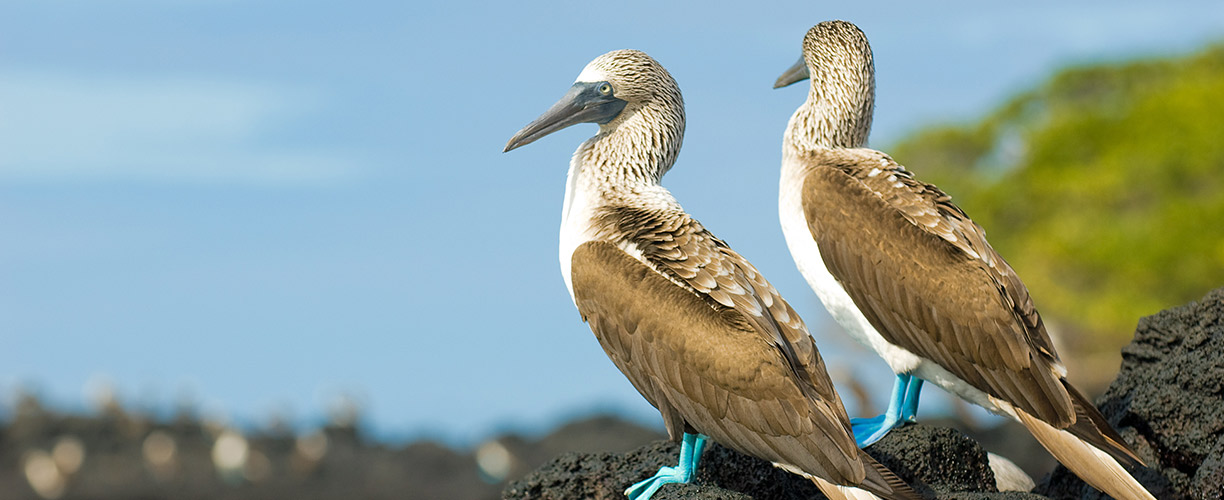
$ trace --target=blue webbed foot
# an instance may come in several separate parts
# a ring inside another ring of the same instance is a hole
[[[691,472],[683,470],[679,467],[664,466],[652,477],[634,484],[624,491],[629,500],[649,500],[654,493],[665,484],[676,483],[688,483],[691,479]]]
[[[894,417],[890,419],[888,414],[882,414],[875,417],[869,418],[852,418],[851,423],[856,443],[861,448],[868,446],[876,442],[883,437],[894,428],[902,423],[900,420]]]
[[[624,491],[629,500],[649,500],[654,493],[665,484],[690,482],[694,476],[707,440],[704,435],[685,433],[683,437],[678,465],[674,467],[664,466],[652,477],[634,484]]]
[[[891,430],[907,421],[915,421],[920,392],[923,383],[922,379],[906,374],[897,374],[890,400],[889,406],[884,414],[870,418],[852,418],[851,423],[856,443],[860,448],[869,446],[885,436]]]

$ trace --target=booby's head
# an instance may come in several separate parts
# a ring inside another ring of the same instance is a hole
[[[620,129],[632,129],[638,133],[663,136],[658,143],[670,151],[667,155],[673,161],[683,134],[684,121],[683,103],[678,86],[669,73],[655,60],[643,52],[634,50],[616,50],[597,57],[584,68],[568,92],[546,112],[514,135],[507,144],[504,151],[513,150],[554,132],[579,123],[595,123],[600,125],[600,135],[609,134]],[[671,166],[668,161],[663,170]]]
[[[832,143],[823,146],[858,147],[864,144],[870,129],[874,104],[874,69],[872,51],[866,36],[854,23],[836,20],[823,22],[811,28],[804,37],[802,58],[775,80],[774,88],[780,88],[811,78],[808,100],[800,111],[808,108],[827,124],[828,130],[822,131],[837,136],[821,138]],[[809,126],[820,126],[809,122]]]

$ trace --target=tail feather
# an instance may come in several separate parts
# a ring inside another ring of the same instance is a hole
[[[1073,471],[1076,475],[1095,488],[1119,500],[1156,500],[1134,477],[1127,472],[1112,454],[1102,450],[1068,431],[1057,429],[1042,421],[1016,408],[1015,413],[1020,421],[1043,446],[1061,463]]]
[[[1018,491],[1027,492],[1032,490],[1036,485],[1031,477],[1010,460],[1002,456],[987,452],[988,462],[994,475],[997,489],[1001,492],[1010,491]]]
[[[864,461],[866,476],[859,485],[840,485],[808,473],[793,466],[780,463],[773,463],[777,467],[808,478],[831,500],[870,500],[875,499],[898,500],[922,500],[924,499],[907,484],[888,469],[863,451],[859,450],[861,460]]]
[[[1095,406],[1079,391],[1064,380],[1063,384],[1070,396],[1076,411],[1076,422],[1067,428],[1067,431],[1110,455],[1123,464],[1145,466],[1142,461],[1126,443]]]
[[[884,498],[893,499],[919,500],[923,498],[892,471],[877,461],[864,451],[859,450],[859,455],[865,466],[866,475],[863,482],[859,487],[869,490]]]
[[[868,491],[854,487],[837,485],[813,476],[808,476],[822,493],[830,500],[878,500],[881,498]]]

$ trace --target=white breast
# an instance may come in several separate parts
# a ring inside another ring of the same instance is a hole
[[[572,300],[574,296],[571,273],[572,256],[577,247],[592,239],[591,220],[598,197],[588,179],[582,179],[581,156],[588,146],[585,142],[574,154],[567,176],[566,190],[562,213],[559,241],[559,261],[563,277]]]

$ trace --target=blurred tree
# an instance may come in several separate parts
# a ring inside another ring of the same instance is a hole
[[[925,180],[940,186],[987,231],[991,242],[1023,278],[1047,321],[1061,325],[1068,348],[1079,355],[1114,348],[1128,340],[1139,317],[1203,296],[1206,291],[1224,285],[1224,44],[1188,56],[1064,69],[1035,90],[1024,92],[974,124],[935,127],[917,132],[890,150],[895,158]]]

